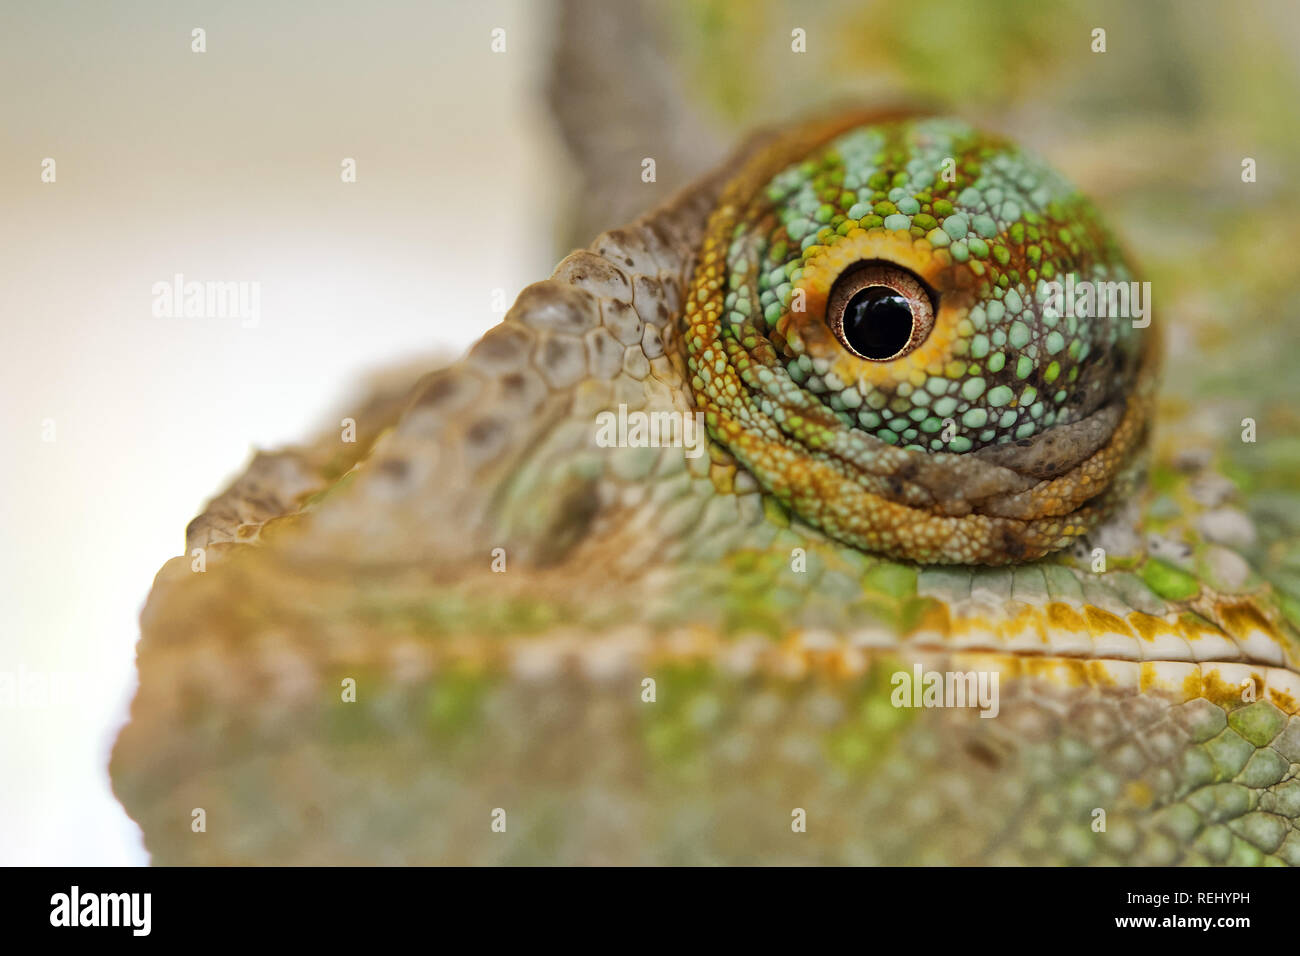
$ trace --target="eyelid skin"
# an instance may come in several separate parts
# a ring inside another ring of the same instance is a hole
[[[831,537],[865,551],[923,563],[998,565],[1032,560],[1077,541],[1132,493],[1153,403],[1155,337],[1113,317],[1055,316],[1043,311],[1044,296],[1056,280],[1129,282],[1135,272],[1096,209],[1067,179],[1015,145],[952,118],[869,119],[853,116],[791,128],[748,159],[724,187],[711,214],[680,322],[693,396],[712,437],[788,510]],[[894,290],[908,274],[933,293],[926,311],[916,288],[865,294],[863,285]],[[959,181],[941,175],[944,157],[958,158]]]

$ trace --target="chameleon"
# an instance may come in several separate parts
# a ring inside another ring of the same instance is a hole
[[[676,198],[564,258],[550,278],[523,289],[510,312],[458,362],[379,392],[356,413],[356,442],[329,431],[300,446],[262,454],[187,527],[187,552],[161,569],[141,618],[138,690],[110,761],[114,788],[157,863],[1300,865],[1300,643],[1282,593],[1252,569],[1224,519],[1239,491],[1206,459],[1161,470],[1162,500],[1178,502],[1177,515],[1157,514],[1150,491],[1163,320],[1062,307],[1060,286],[1132,285],[1142,273],[1093,205],[1061,175],[1015,144],[950,117],[853,110],[760,132]],[[597,422],[616,412],[680,425],[605,447]],[[703,449],[687,447],[687,419],[701,421]]]

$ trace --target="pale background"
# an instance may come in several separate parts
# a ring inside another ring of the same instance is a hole
[[[76,699],[61,707],[0,709],[0,864],[119,864],[147,862],[138,831],[111,795],[106,764],[133,690],[137,617],[158,567],[184,550],[184,526],[258,448],[294,442],[328,421],[367,371],[436,352],[453,357],[500,318],[491,312],[491,289],[504,288],[508,299],[553,268],[552,209],[569,185],[536,88],[552,25],[548,9],[528,2],[287,4],[252,2],[6,2],[0,8],[0,443],[0,672],[38,671],[82,674]],[[237,319],[158,319],[151,314],[151,285],[180,271],[189,279],[261,281],[261,326],[245,330]],[[507,27],[507,54],[490,52],[490,30]],[[340,182],[342,158],[357,158],[358,183]],[[207,30],[207,53],[190,52],[190,30]],[[57,183],[40,182],[42,158],[57,160]],[[41,441],[45,419],[55,421],[56,441]]]

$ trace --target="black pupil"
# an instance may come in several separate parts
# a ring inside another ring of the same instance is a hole
[[[872,359],[890,358],[904,348],[911,339],[913,323],[912,312],[907,298],[889,287],[873,286],[861,290],[852,297],[846,307],[843,319],[843,331],[848,344],[862,356]]]

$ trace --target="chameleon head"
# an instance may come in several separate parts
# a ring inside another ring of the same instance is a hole
[[[713,213],[682,319],[692,391],[713,437],[798,517],[854,547],[921,562],[999,564],[1029,560],[1064,547],[1093,527],[1131,486],[1150,411],[1155,350],[1144,319],[1148,306],[1118,245],[1090,203],[1053,170],[1010,144],[950,119],[902,118],[873,122],[858,118],[798,127],[759,152],[729,181]]]

